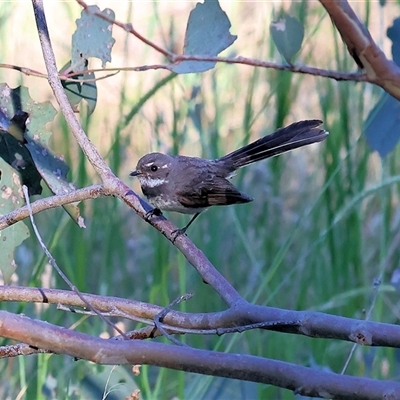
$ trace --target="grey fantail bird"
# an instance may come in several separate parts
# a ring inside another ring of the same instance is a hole
[[[238,168],[313,143],[323,141],[329,133],[321,128],[322,120],[304,120],[292,124],[241,148],[220,158],[213,160],[178,155],[174,156],[160,153],[151,153],[144,156],[137,163],[136,170],[130,173],[131,176],[138,176],[143,194],[155,209],[149,213],[154,214],[159,214],[161,210],[172,211],[187,214],[194,214],[188,224],[176,232],[183,234],[200,213],[211,206],[220,205],[227,205],[251,202],[252,198],[237,189],[229,180]]]

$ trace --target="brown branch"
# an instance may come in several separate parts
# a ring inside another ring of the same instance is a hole
[[[83,200],[92,199],[108,195],[108,194],[104,189],[102,185],[95,185],[80,189],[79,189],[63,195],[57,195],[43,198],[31,203],[32,214],[36,214],[42,211],[47,210]],[[29,217],[29,210],[26,205],[0,217],[0,231],[20,221]]]
[[[29,355],[46,353],[50,353],[50,352],[42,349],[36,348],[33,347],[24,343],[17,343],[19,344],[15,344],[6,346],[0,346],[0,359],[5,358],[15,357],[23,355]]]
[[[283,64],[240,56],[234,58],[217,56],[209,57],[198,55],[179,55],[162,48],[138,33],[131,25],[111,19],[106,15],[99,12],[87,11],[112,24],[116,25],[131,33],[140,40],[165,56],[173,63],[178,63],[182,61],[204,61],[244,65],[310,75],[342,81],[368,82],[379,85],[396,97],[400,76],[400,70],[398,66],[386,58],[384,54],[374,42],[368,31],[345,1],[341,2],[326,0],[321,0],[322,5],[326,8],[348,47],[349,52],[359,66],[366,69],[366,73],[354,72],[342,72],[322,69],[304,65],[295,65]],[[173,71],[173,64],[154,64],[131,67],[110,68],[102,69],[93,69],[70,74],[66,77],[59,77],[64,80],[81,82],[81,80],[66,79],[84,73],[98,72],[141,71],[163,69]],[[0,67],[15,69],[27,75],[33,75],[41,77],[47,77],[43,73],[26,68],[0,63]],[[76,0],[84,9],[88,11],[88,6],[84,1]],[[107,76],[85,81],[92,81],[106,78],[115,74],[107,75]]]
[[[333,79],[339,81],[370,82],[369,78],[365,73],[357,72],[341,72],[322,69],[304,65],[288,64],[283,64],[240,56],[233,58],[229,57],[190,55],[175,55],[172,56],[175,63],[183,61],[197,61],[202,62],[207,61],[231,64],[238,64],[269,69],[292,72]],[[104,68],[84,70],[76,73],[70,73],[61,79],[82,82],[87,82],[95,80],[75,80],[65,78],[85,74],[99,72],[109,72],[132,71],[141,72],[151,70],[164,69],[173,72],[173,65],[169,64],[152,64],[133,67],[124,67]],[[110,74],[105,77],[96,78],[96,80],[103,79],[114,74]]]
[[[146,364],[202,374],[259,382],[289,389],[298,394],[310,396],[328,397],[334,399],[370,399],[395,398],[396,394],[400,393],[400,386],[398,382],[376,380],[336,374],[279,361],[252,356],[193,349],[194,348],[138,340],[120,341],[101,339],[59,327],[23,316],[0,311],[0,336],[23,342],[35,347],[61,354],[67,354],[71,356],[101,364],[131,364]]]
[[[34,76],[42,78],[46,78],[48,77],[44,74],[38,71],[25,67],[21,67],[14,65],[0,63],[0,68],[10,69],[18,71],[28,76]]]
[[[122,23],[110,18],[106,15],[99,12],[94,12],[89,10],[87,5],[84,1],[80,0],[76,0],[79,5],[81,5],[84,10],[91,14],[95,15],[104,20],[110,23],[118,26],[137,37],[140,40],[147,45],[153,48],[157,51],[165,56],[165,57],[169,58],[174,54],[167,50],[157,45],[146,38],[136,31],[131,24],[127,23]]]
[[[189,55],[175,55],[173,60],[175,64],[184,61],[204,61],[221,62],[231,64],[239,64],[270,69],[273,69],[281,71],[286,71],[333,79],[339,81],[369,82],[368,76],[365,74],[357,72],[355,73],[343,72],[321,69],[309,66],[297,65],[281,64],[273,62],[239,56],[235,58],[223,57],[216,56],[212,57]],[[173,65],[169,65],[167,69],[173,70]]]
[[[287,64],[283,64],[240,56],[234,58],[217,56],[213,57],[194,55],[173,55],[174,62],[187,61],[207,61],[231,64],[237,64],[289,72],[304,74],[326,78],[333,79],[337,81],[343,81],[364,82],[375,83],[375,80],[371,80],[365,73],[355,72],[341,72],[317,68],[305,65]],[[152,70],[165,69],[163,70],[173,71],[173,65],[169,64],[152,64],[133,67],[120,67],[108,68],[90,69],[59,76],[61,80],[72,82],[93,82],[111,77],[122,71],[131,71],[142,72]],[[98,72],[113,72],[104,76],[93,79],[71,79],[75,76],[84,74],[95,73]],[[12,68],[28,75],[35,75],[43,78],[47,78],[46,74],[38,73],[28,73],[29,69],[24,67],[16,67]],[[0,64],[1,68],[5,64]]]
[[[400,348],[400,326],[396,325],[369,321],[365,321],[310,311],[294,311],[244,303],[220,312],[190,314],[171,310],[164,316],[161,326],[169,332],[180,333],[205,334],[213,334],[234,333],[228,328],[236,328],[237,333],[253,324],[253,329],[259,328],[313,337],[350,341],[362,345]],[[128,319],[152,325],[156,316],[165,311],[165,308],[142,302],[112,297],[101,296],[82,293],[90,304],[105,315]],[[60,304],[71,307],[85,307],[85,303],[74,293],[64,290],[3,286],[0,289],[0,301],[27,302],[33,302],[51,304]]]
[[[400,100],[400,68],[392,61],[387,59],[385,55],[382,51],[376,44],[367,29],[354,12],[349,4],[346,0],[319,0],[329,14],[332,20],[346,44],[350,54],[355,60],[359,66],[365,69],[368,81],[380,86],[390,94]]]
[[[100,12],[89,11],[88,6],[83,0],[76,0],[85,10],[110,23],[118,26],[137,37],[140,40],[168,58],[173,63],[178,63],[182,61],[204,61],[219,62],[233,64],[240,64],[278,70],[311,75],[334,79],[338,81],[361,81],[366,82],[370,80],[366,74],[358,73],[340,72],[321,69],[313,67],[297,65],[282,64],[239,56],[235,58],[226,57],[194,55],[181,55],[173,53],[161,47],[150,41],[136,31],[131,24],[123,23],[110,18],[106,15]],[[155,64],[135,67],[122,68],[123,70],[142,71],[162,69],[173,71],[173,65]],[[370,82],[375,83],[372,79]]]

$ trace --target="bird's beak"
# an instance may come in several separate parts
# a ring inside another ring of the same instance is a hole
[[[141,174],[141,172],[137,170],[132,171],[129,175],[132,176],[137,176]]]

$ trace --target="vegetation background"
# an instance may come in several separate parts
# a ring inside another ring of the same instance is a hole
[[[399,148],[383,160],[367,146],[363,133],[364,121],[381,94],[381,89],[368,85],[238,65],[221,64],[207,73],[169,77],[167,71],[125,72],[98,82],[99,102],[93,115],[87,116],[82,108],[81,118],[84,128],[116,174],[140,192],[139,183],[127,177],[140,156],[152,150],[212,158],[220,156],[283,125],[302,119],[322,118],[331,134],[325,142],[255,165],[239,172],[234,183],[255,199],[252,204],[210,209],[189,230],[187,234],[248,301],[280,308],[321,311],[344,316],[393,323],[398,321],[399,292],[389,282],[399,263]],[[87,229],[80,229],[60,208],[37,215],[36,221],[47,246],[74,284],[83,292],[131,298],[165,306],[183,293],[194,292],[194,299],[178,305],[182,311],[205,312],[225,308],[221,300],[201,279],[169,242],[116,199],[106,198],[81,203]],[[199,398],[295,399],[295,395],[283,389],[144,366],[137,377],[126,367],[101,367],[52,354],[4,360],[0,363],[0,398],[122,398],[138,387],[144,399]],[[296,62],[338,71],[353,71],[357,69],[323,7],[317,2],[245,2],[221,0],[221,7],[228,15],[238,40],[223,54],[282,61],[269,36],[269,24],[281,7],[301,20],[305,27],[305,40]],[[341,372],[353,344],[264,331],[251,331],[222,337],[188,336],[179,338],[191,346],[250,354]],[[146,37],[168,48],[182,49],[187,18],[195,2],[124,2],[96,1],[99,8],[112,7],[118,20],[129,22]],[[2,2],[0,9],[1,62],[45,71],[30,2]],[[65,288],[65,284],[52,269],[33,235],[18,248],[18,268],[12,279],[16,285]],[[45,6],[59,69],[68,61],[71,37],[81,10],[75,1],[46,1]],[[399,350],[358,346],[352,356],[347,373],[384,379],[399,379]],[[64,156],[71,167],[70,178],[79,187],[95,183],[98,179],[69,133],[60,115],[51,125],[53,149]],[[350,4],[388,56],[391,44],[385,32],[399,13],[399,2],[352,2]],[[76,329],[93,334],[113,335],[100,319],[55,310],[54,306],[7,304],[7,308],[65,325],[78,324]],[[112,67],[147,65],[159,62],[161,56],[127,33],[115,27]],[[40,102],[53,98],[45,80],[0,68],[0,82],[29,87],[32,98]],[[179,226],[186,224],[187,216],[167,215]],[[124,321],[124,330],[137,327]]]

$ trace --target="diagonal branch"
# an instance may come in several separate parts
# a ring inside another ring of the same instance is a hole
[[[392,61],[387,59],[384,53],[374,41],[366,27],[359,19],[349,4],[346,0],[319,0],[329,14],[332,20],[347,46],[349,53],[355,60],[359,67],[365,69],[369,82],[374,83],[380,86],[390,94],[400,100],[400,68]]]
[[[188,237],[182,235],[175,240],[174,232],[178,229],[170,222],[163,217],[147,220],[146,216],[149,206],[134,193],[131,189],[115,176],[103,159],[96,148],[87,137],[75,115],[62,86],[58,73],[55,57],[52,47],[43,6],[43,0],[32,0],[33,7],[41,46],[51,88],[70,129],[82,150],[102,181],[105,194],[118,196],[144,219],[157,229],[181,251],[189,263],[193,265],[205,281],[215,289],[228,305],[244,302],[243,299],[233,287],[216,269],[199,249],[192,243]]]
[[[105,184],[105,188],[108,189],[106,182],[108,182],[107,178],[115,177],[114,175],[97,150],[90,141],[83,130],[69,102],[61,83],[57,69],[55,57],[51,43],[42,0],[32,0],[38,32],[44,60],[46,67],[48,76],[48,80],[57,101],[69,127],[77,142],[97,173]]]

